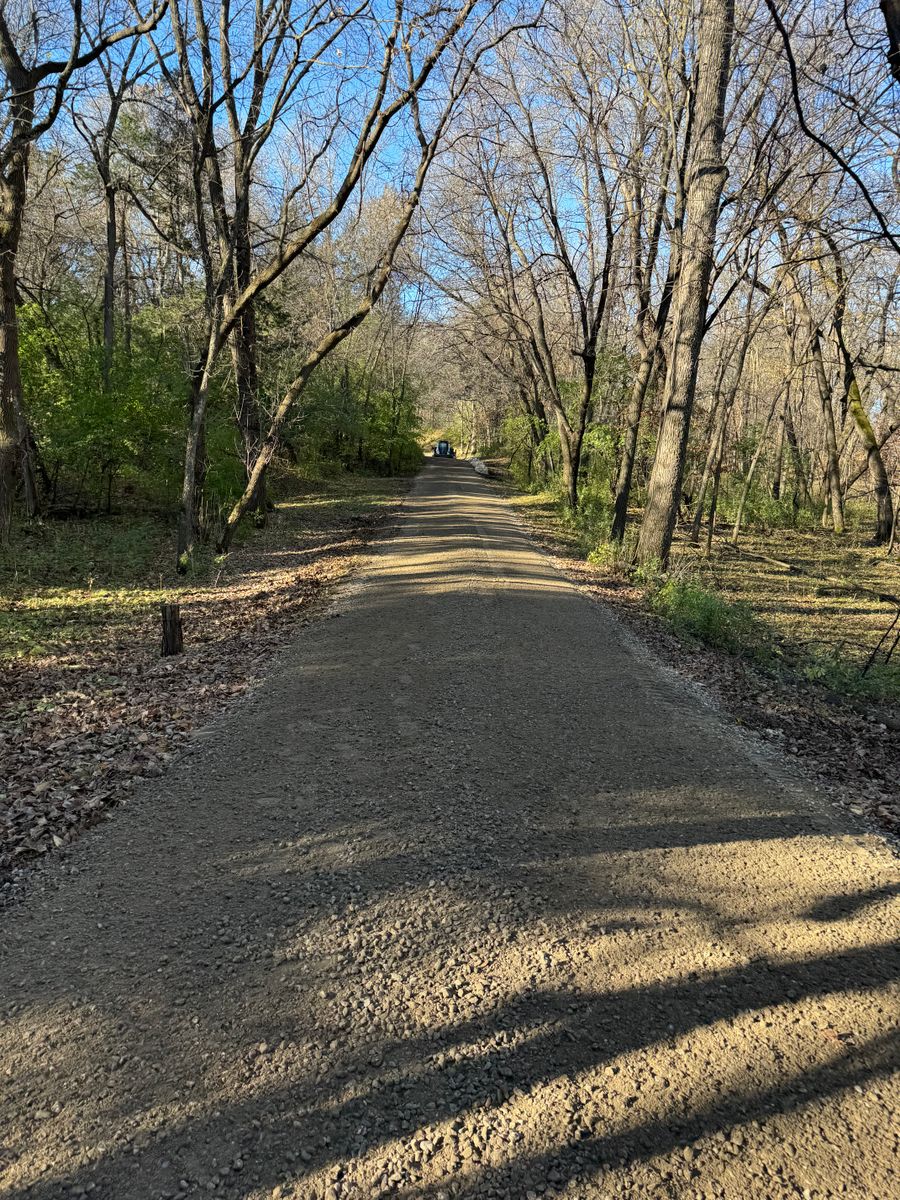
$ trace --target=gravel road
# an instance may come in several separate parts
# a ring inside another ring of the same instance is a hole
[[[417,480],[399,524],[325,618],[303,630],[258,692],[199,739],[190,753],[49,869],[24,900],[0,914],[0,1194],[7,1200],[86,1196],[115,1200],[185,1197],[447,1200],[451,1197],[688,1198],[899,1198],[898,869],[887,847],[818,800],[633,641],[606,610],[573,587],[536,551],[501,498],[463,463],[433,460]]]

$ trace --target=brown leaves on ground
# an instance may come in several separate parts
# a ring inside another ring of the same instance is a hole
[[[185,654],[172,658],[160,658],[160,618],[156,603],[115,612],[108,623],[96,622],[74,644],[62,645],[59,652],[11,660],[0,672],[3,699],[0,705],[0,876],[6,887],[42,856],[71,842],[81,831],[99,821],[140,782],[160,775],[195,731],[258,681],[274,654],[353,565],[357,556],[394,508],[359,512],[359,504],[349,509],[338,504],[313,521],[300,505],[231,556],[207,585],[178,591],[185,628]]]

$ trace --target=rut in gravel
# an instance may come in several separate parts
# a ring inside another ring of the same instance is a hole
[[[687,1197],[895,1199],[898,1195],[897,867],[886,846],[816,800],[641,649],[604,609],[574,588],[534,548],[500,497],[463,463],[433,461],[417,480],[399,525],[328,618],[303,630],[260,690],[131,804],[83,840],[19,904],[2,913],[0,1179],[4,1200],[90,1195],[103,1198],[438,1197]]]

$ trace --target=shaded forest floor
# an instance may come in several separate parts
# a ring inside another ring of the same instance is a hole
[[[11,551],[0,559],[0,837],[0,896],[12,889],[37,859],[73,840],[82,829],[98,822],[140,782],[158,775],[199,728],[255,683],[280,645],[348,573],[372,536],[395,512],[410,479],[347,475],[309,483],[276,509],[266,529],[250,533],[226,560],[204,550],[188,577],[174,575],[172,527],[161,520],[131,515],[35,524],[17,529]],[[180,602],[185,632],[185,654],[160,658],[160,601]]]
[[[888,629],[897,610],[862,593],[854,594],[810,577],[831,575],[874,591],[898,592],[898,566],[859,538],[785,530],[742,536],[741,551],[794,562],[809,574],[800,575],[731,550],[718,538],[708,561],[684,541],[676,546],[674,575],[693,577],[728,600],[745,604],[763,624],[782,657],[762,666],[752,645],[739,654],[719,651],[676,627],[651,607],[652,588],[635,583],[624,574],[588,563],[579,534],[564,523],[554,500],[546,494],[511,494],[508,499],[537,539],[572,579],[615,609],[618,615],[676,669],[708,687],[731,717],[795,759],[816,782],[842,804],[897,836],[900,829],[900,661],[880,673],[872,695],[859,688],[859,668]]]

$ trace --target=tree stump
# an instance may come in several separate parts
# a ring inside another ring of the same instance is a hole
[[[180,654],[183,650],[183,628],[179,605],[172,603],[161,603],[162,627],[162,641],[161,652],[162,656],[168,656]]]

